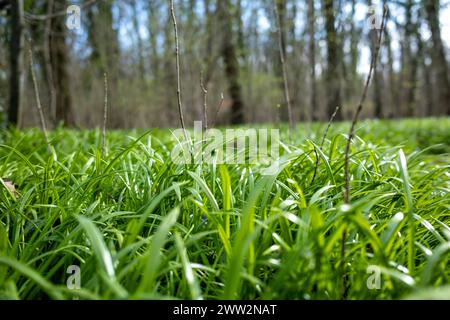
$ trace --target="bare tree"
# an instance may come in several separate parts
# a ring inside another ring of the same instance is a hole
[[[391,37],[390,32],[387,27],[385,30],[385,35],[384,41],[387,53],[388,80],[389,92],[389,111],[386,116],[392,118],[398,115],[397,113],[399,102],[398,103],[399,97],[397,87],[397,77],[396,72],[394,69],[394,53],[393,53]]]
[[[418,47],[418,53],[420,62],[420,67],[422,71],[423,79],[423,85],[422,89],[423,91],[423,95],[425,99],[424,103],[425,109],[421,116],[433,116],[434,112],[435,89],[433,85],[431,68],[427,64],[426,60],[430,57],[429,48],[424,42],[421,32],[417,28],[415,35]]]
[[[309,49],[308,56],[309,54],[310,74],[310,82],[311,80],[310,89],[310,119],[314,121],[318,119],[316,114],[317,110],[317,106],[316,73],[316,54],[315,31],[315,13],[314,0],[308,0],[308,23],[309,45]]]
[[[53,70],[51,60],[50,46],[51,34],[52,19],[50,18],[45,21],[44,39],[43,56],[44,54],[45,71],[47,83],[49,94],[49,113],[52,120],[53,124],[56,124],[56,91],[54,86],[55,82],[53,78]],[[47,15],[50,16],[52,15],[54,4],[54,0],[47,0]]]
[[[233,32],[232,23],[233,25],[232,16],[230,15],[231,7],[230,0],[217,0],[217,8],[222,30],[222,35],[221,39],[222,45],[222,55],[225,65],[225,72],[229,85],[229,93],[232,100],[231,111],[231,124],[240,124],[244,123],[244,104],[242,94],[242,90],[240,82],[240,74],[239,65],[237,57],[236,48]]]
[[[23,59],[23,48],[24,44],[23,31],[23,26],[24,22],[23,15],[23,0],[11,1],[11,29],[10,52],[10,97],[8,115],[8,124],[15,126],[18,124],[22,97]]]
[[[356,0],[352,0],[351,18],[350,43],[350,60],[351,58],[350,64],[351,64],[350,68],[350,72],[352,77],[352,81],[355,81],[357,76],[358,54],[358,40],[359,38],[358,29],[355,23],[354,18],[356,14]]]
[[[375,117],[380,119],[384,117],[383,112],[382,89],[381,87],[383,79],[382,78],[382,74],[379,70],[374,70],[373,80],[374,80],[373,100],[374,104],[374,113]],[[372,57],[375,53],[378,39],[378,33],[376,29],[371,29],[369,32],[369,38],[371,53]],[[369,8],[374,9],[373,5],[372,0],[367,0],[367,4]],[[370,12],[369,10],[368,14],[371,15],[376,13],[374,12]]]
[[[69,58],[68,49],[66,43],[66,30],[65,21],[63,16],[60,16],[52,18],[50,30],[51,30],[50,45],[50,57],[52,69],[52,73],[53,87],[55,91],[56,122],[62,122],[68,126],[73,126],[75,122],[72,106],[72,101],[68,68]],[[66,8],[66,3],[59,1],[59,6],[54,1],[53,12],[57,12],[62,8]]]
[[[118,31],[114,19],[113,10],[114,12],[114,1],[97,1],[87,13],[88,35],[88,39],[91,51],[89,58],[90,64],[93,69],[96,80],[103,80],[104,73],[107,72],[108,76],[109,97],[110,102],[108,107],[111,114],[117,114],[120,110],[118,106],[120,102],[119,80],[121,75],[120,60],[120,48]],[[123,116],[110,117],[109,125],[114,128],[123,127],[127,125],[128,119],[128,112],[121,115]]]
[[[138,71],[139,77],[141,81],[141,84],[144,84],[145,80],[145,73],[144,52],[144,48],[142,38],[140,34],[139,22],[138,19],[139,15],[138,14],[139,10],[137,6],[138,6],[138,1],[133,1],[135,2],[131,4],[133,14],[133,18],[132,18],[134,33],[136,37],[138,61]]]
[[[159,67],[160,62],[158,53],[157,38],[157,34],[159,30],[158,10],[157,1],[148,1],[148,11],[149,9],[148,18],[149,41],[150,43],[150,66],[152,73],[153,79],[159,78],[159,71],[160,65]]]
[[[423,0],[425,8],[427,21],[432,34],[433,50],[433,67],[435,71],[439,85],[438,87],[439,103],[442,109],[442,113],[450,115],[450,79],[448,71],[448,66],[446,58],[445,51],[441,35],[439,14],[440,0]]]
[[[323,8],[325,19],[326,38],[327,50],[327,69],[325,82],[328,99],[327,102],[327,111],[328,117],[331,117],[337,106],[341,106],[341,85],[339,67],[341,56],[339,49],[338,36],[335,24],[336,20],[335,17],[334,0],[323,0]],[[336,120],[340,120],[342,118],[339,110],[336,116]]]

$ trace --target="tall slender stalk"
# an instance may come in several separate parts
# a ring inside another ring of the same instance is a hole
[[[320,150],[322,150],[324,144],[330,128],[332,123],[338,112],[340,108],[337,106],[334,112],[330,118],[327,126],[322,138],[320,146]],[[313,177],[310,184],[312,185],[314,183],[317,173],[318,168],[320,164],[320,157],[319,157],[316,149],[314,149],[315,154],[316,158],[316,162],[314,172]]]
[[[291,141],[292,135],[292,131],[294,127],[290,98],[287,73],[285,61],[285,53],[283,49],[283,41],[280,18],[277,6],[277,0],[274,0],[273,5],[274,3],[274,10],[276,17],[277,28],[278,38],[278,44],[279,48],[280,60],[282,68],[283,77],[284,91],[285,102],[287,106],[288,111],[289,125],[289,137]]]
[[[370,82],[373,74],[376,70],[378,58],[380,50],[383,32],[385,27],[388,10],[388,6],[385,4],[383,15],[382,22],[379,35],[374,54],[372,55],[370,67],[361,98],[358,106],[353,118],[350,130],[349,131],[345,152],[345,183],[344,202],[349,204],[350,196],[350,183],[349,166],[350,148],[352,140],[354,136],[355,127],[357,123],[358,119],[363,107],[364,102],[365,102]]]
[[[388,10],[388,6],[386,4],[384,7],[382,22],[374,54],[372,55],[370,67],[360,101],[353,118],[350,130],[348,134],[347,142],[345,152],[345,162],[344,166],[345,172],[345,180],[344,203],[348,204],[350,201],[350,177],[349,170],[350,148],[358,118],[362,110],[367,94],[372,75],[376,71],[377,63],[381,45],[382,37],[384,32]],[[341,244],[341,269],[343,285],[342,288],[342,298],[346,298],[348,287],[348,279],[345,266],[346,260],[346,243],[347,231],[345,228],[342,233]]]
[[[37,107],[40,120],[41,128],[42,129],[49,153],[52,155],[54,162],[56,162],[57,158],[56,153],[49,140],[48,135],[47,128],[43,111],[40,99],[39,91],[36,77],[34,69],[34,65],[33,54],[31,46],[31,42],[28,54],[29,52],[29,60],[31,73],[35,96],[36,103],[36,107]]]
[[[208,90],[203,81],[203,70],[200,74],[200,86],[202,90],[204,102],[203,100],[203,131],[206,131],[208,127],[208,125],[207,120],[208,122],[207,115],[207,96]]]
[[[220,99],[219,103],[216,109],[215,115],[213,120],[212,127],[215,128],[217,122],[218,116],[219,113],[223,105],[224,101],[224,94],[222,93],[221,92]]]
[[[102,158],[103,160],[106,155],[106,147],[105,149],[106,143],[106,129],[107,123],[108,103],[108,87],[107,74],[105,71],[104,76],[104,101],[103,116],[102,137]]]
[[[182,107],[181,96],[181,91],[180,70],[179,47],[178,31],[177,24],[174,7],[174,1],[170,0],[170,7],[171,15],[173,23],[175,42],[175,48],[176,64],[177,86],[177,96],[178,108],[180,121],[186,140],[187,142],[188,140],[187,132],[186,132],[184,119]]]

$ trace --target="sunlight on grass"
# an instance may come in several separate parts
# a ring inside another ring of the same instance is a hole
[[[0,136],[0,177],[16,185],[14,191],[4,183],[0,183],[0,299],[71,299],[75,296],[91,299],[133,298],[240,299],[342,299],[341,251],[340,242],[345,229],[347,234],[345,255],[348,299],[448,298],[450,274],[450,156],[450,119],[394,121],[366,121],[358,125],[350,159],[351,187],[351,204],[343,203],[345,134],[348,130],[349,123],[334,123],[322,150],[317,152],[321,159],[316,178],[311,182],[316,160],[314,151],[323,131],[324,124],[315,124],[307,131],[299,126],[293,135],[293,143],[281,148],[280,171],[273,175],[264,175],[257,164],[234,165],[216,164],[177,165],[172,162],[170,152],[174,143],[168,130],[108,132],[109,156],[102,160],[99,153],[100,137],[97,131],[74,131],[59,129],[50,133],[49,137],[58,155],[58,161],[53,163],[42,135],[38,130],[6,131]],[[66,287],[67,267],[77,265],[81,270],[81,290],[70,290]],[[380,272],[379,288],[370,288],[372,269]],[[281,141],[288,141],[287,127],[281,130]]]

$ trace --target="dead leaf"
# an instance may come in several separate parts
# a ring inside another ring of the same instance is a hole
[[[10,193],[16,197],[18,196],[18,193],[15,186],[13,182],[9,180],[3,180],[2,178],[4,186],[10,191]]]

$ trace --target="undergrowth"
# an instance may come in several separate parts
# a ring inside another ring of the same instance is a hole
[[[257,164],[227,165],[223,164],[177,165],[170,158],[174,141],[169,130],[108,132],[108,156],[102,160],[100,148],[101,138],[100,130],[80,131],[58,129],[50,133],[50,140],[57,153],[57,163],[49,153],[40,130],[4,131],[0,139],[0,296],[4,299],[113,299],[117,298],[248,299],[388,299],[424,297],[449,298],[450,204],[450,119],[445,119],[394,121],[366,121],[358,124],[350,158],[351,188],[351,204],[343,205],[345,143],[349,123],[334,123],[322,151],[314,150],[321,140],[324,125],[298,126],[293,133],[292,143],[288,143],[287,127],[282,129],[281,155],[278,172],[270,176],[260,174],[263,166]],[[70,265],[79,266],[81,271],[81,289],[71,291],[66,285]],[[341,256],[342,230],[347,230],[345,257]],[[370,285],[376,272],[380,272],[379,289]],[[311,185],[317,154],[321,159],[317,174]],[[6,185],[6,178],[17,186],[15,191]]]

